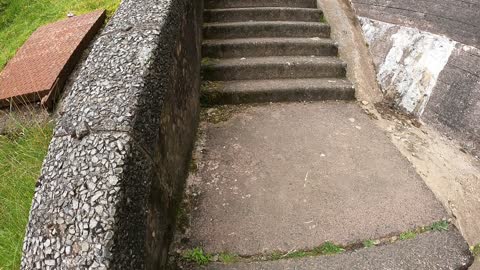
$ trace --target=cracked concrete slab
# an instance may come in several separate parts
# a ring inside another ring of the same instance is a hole
[[[206,252],[231,252],[241,255],[251,255],[278,250],[285,251],[317,247],[326,241],[344,244],[379,238],[409,230],[419,226],[427,225],[447,217],[446,212],[409,163],[393,145],[388,138],[355,103],[328,102],[324,103],[308,103],[272,104],[264,106],[235,107],[229,120],[218,123],[203,122],[200,139],[203,143],[201,154],[197,159],[198,171],[190,184],[195,187],[198,201],[192,213],[190,246],[203,246]],[[221,109],[209,109],[211,113],[222,114]]]
[[[215,264],[209,265],[207,269],[214,270],[240,270],[247,269],[251,270],[288,269],[302,270],[311,269],[326,269],[330,270],[341,269],[366,269],[370,270],[375,269],[427,269],[431,270],[450,269],[466,269],[472,262],[472,258],[468,251],[468,247],[457,230],[447,232],[439,232],[422,234],[415,239],[404,241],[400,241],[390,245],[375,247],[367,249],[361,249],[334,256],[324,256],[296,259],[262,262],[238,263],[229,265]]]

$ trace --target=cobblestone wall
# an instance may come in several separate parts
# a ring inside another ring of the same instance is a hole
[[[97,39],[68,93],[36,188],[24,245],[22,269],[161,269],[165,264],[174,226],[175,210],[187,173],[199,112],[200,58],[202,1],[184,0],[124,0],[119,9]]]

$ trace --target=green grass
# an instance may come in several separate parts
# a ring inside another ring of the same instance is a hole
[[[19,269],[22,249],[22,244],[36,181],[39,176],[43,160],[46,154],[53,130],[53,124],[43,120],[40,122],[34,122],[10,121],[12,122],[0,137],[0,269]]]
[[[412,239],[416,237],[416,233],[411,231],[409,231],[407,232],[401,233],[399,237],[400,240],[405,240]]]
[[[471,247],[472,255],[473,253],[474,257],[480,257],[480,243],[476,245]]]
[[[367,240],[363,242],[363,246],[366,248],[369,248],[375,246],[375,241],[373,240]]]
[[[208,264],[211,260],[211,255],[208,254],[204,252],[202,248],[198,247],[193,249],[192,249],[185,252],[183,256],[184,259],[189,262],[193,262],[199,265],[204,265]]]
[[[318,248],[319,253],[323,255],[327,255],[338,254],[343,252],[346,250],[341,247],[330,242],[325,242],[323,245]]]
[[[434,231],[448,231],[449,227],[449,225],[448,221],[439,221],[434,223],[430,226],[428,228],[429,230]]]
[[[236,262],[238,260],[238,256],[235,254],[233,254],[225,252],[220,254],[219,255],[219,261],[225,264],[230,264]]]
[[[107,16],[111,16],[118,6],[121,0],[0,0],[0,69],[1,71],[8,61],[35,30],[42,25],[62,19],[64,19],[69,12],[73,12],[75,15],[79,15],[102,8],[107,10]]]

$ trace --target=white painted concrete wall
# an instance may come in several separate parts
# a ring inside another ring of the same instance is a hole
[[[413,28],[395,25],[362,17],[358,17],[361,23],[365,38],[370,47],[376,49],[372,54],[376,56],[377,79],[382,88],[385,93],[394,93],[396,103],[407,112],[421,117],[432,91],[436,84],[440,73],[446,65],[451,54],[457,43],[446,37],[433,34]]]

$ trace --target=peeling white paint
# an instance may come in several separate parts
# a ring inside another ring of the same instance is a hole
[[[368,44],[371,44],[380,37],[384,37],[388,30],[395,27],[395,25],[378,21],[377,21],[362,17],[359,17],[360,23],[361,23],[364,36]]]
[[[440,73],[447,63],[456,43],[446,37],[432,34],[428,32],[419,31],[418,29],[391,24],[366,18],[360,18],[365,38],[370,47],[379,44],[383,44],[387,41],[391,44],[384,50],[380,52],[384,54],[379,57],[384,60],[377,67],[377,78],[381,86],[383,91],[396,93],[398,97],[397,104],[402,107],[408,112],[420,116],[423,112]]]

